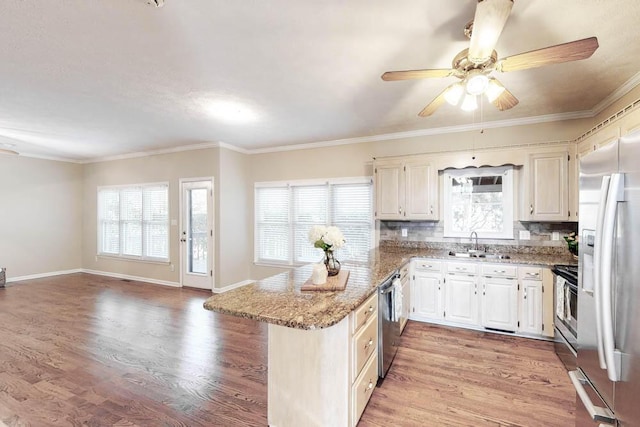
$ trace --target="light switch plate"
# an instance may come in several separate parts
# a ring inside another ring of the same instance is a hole
[[[530,231],[526,230],[520,230],[519,233],[519,240],[530,240],[531,236],[530,235]]]
[[[553,232],[552,233],[552,240],[556,241],[560,240],[559,232],[555,231]]]
[[[401,236],[403,237],[407,237],[408,235],[408,229],[406,228],[402,228],[401,231]]]

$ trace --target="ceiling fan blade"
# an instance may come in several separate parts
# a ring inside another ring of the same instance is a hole
[[[514,107],[520,102],[510,91],[506,89],[492,102],[500,111],[504,111]]]
[[[590,57],[599,46],[596,36],[583,39],[514,55],[500,60],[496,66],[497,71],[506,72],[534,68],[548,65],[585,59]]]
[[[425,69],[421,70],[393,71],[386,72],[380,77],[386,81],[393,81],[414,79],[431,78],[438,78],[447,77],[453,74],[453,70],[449,69]]]
[[[511,11],[513,4],[513,0],[479,0],[474,18],[468,55],[468,59],[477,64],[483,63],[490,59],[499,37],[505,25]]]
[[[418,115],[418,116],[422,117],[426,117],[432,115],[442,104],[446,102],[445,94],[449,89],[449,87],[444,90],[425,107]]]

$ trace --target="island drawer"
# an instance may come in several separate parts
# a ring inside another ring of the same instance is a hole
[[[450,274],[458,274],[473,275],[477,274],[478,269],[478,265],[474,263],[459,263],[451,262],[447,264],[447,272]]]
[[[482,265],[482,275],[492,277],[517,277],[517,266],[511,265],[498,264],[496,265]]]
[[[414,265],[414,269],[422,271],[435,271],[440,272],[442,267],[442,263],[440,261],[428,260],[416,260]]]
[[[352,412],[352,416],[353,416],[351,425],[355,426],[360,418],[375,388],[378,378],[378,356],[377,351],[369,360],[365,366],[361,374],[353,385],[351,394],[353,411]]]
[[[351,331],[353,335],[355,333],[366,324],[368,320],[376,315],[378,307],[378,295],[376,290],[373,295],[356,309],[353,318],[352,327]]]
[[[530,280],[536,280],[541,281],[542,279],[542,268],[538,267],[520,267],[519,270],[521,279]]]
[[[377,312],[369,320],[366,326],[362,328],[353,338],[353,357],[352,361],[353,365],[351,381],[354,381],[361,371],[366,362],[372,354],[377,351],[378,341],[378,329]]]

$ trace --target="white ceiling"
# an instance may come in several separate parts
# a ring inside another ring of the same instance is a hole
[[[469,124],[480,117],[445,104],[432,117],[420,118],[416,114],[455,78],[383,83],[379,75],[388,70],[450,67],[452,58],[469,44],[461,30],[474,15],[476,0],[406,0],[398,3],[385,0],[265,1],[167,0],[163,8],[148,6],[145,0],[2,0],[0,23],[0,143],[13,143],[22,154],[79,160],[221,141],[247,150]],[[484,122],[590,110],[640,71],[640,0],[517,0],[496,49],[500,57],[596,35],[601,45],[590,60],[497,75],[521,103],[505,113],[485,105]],[[226,123],[209,115],[203,105],[212,100],[240,101],[258,115],[255,121],[247,124]]]

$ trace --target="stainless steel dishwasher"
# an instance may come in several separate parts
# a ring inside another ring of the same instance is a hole
[[[378,298],[379,308],[378,312],[379,330],[378,338],[379,378],[384,378],[395,356],[398,349],[400,338],[400,319],[401,307],[397,305],[402,303],[398,293],[398,287],[394,285],[394,280],[399,278],[399,273],[396,271],[380,285],[378,289]]]

